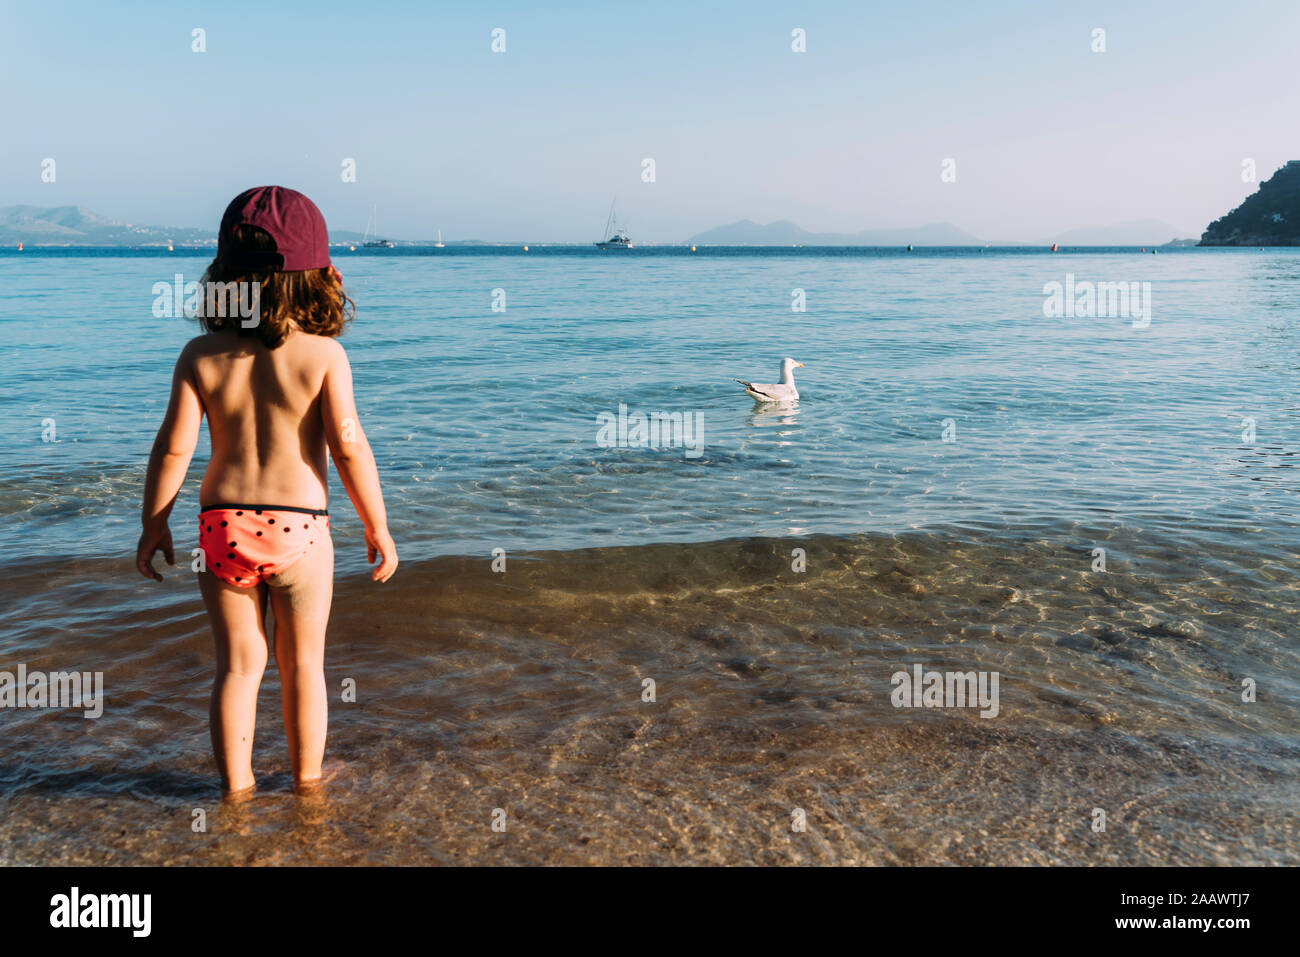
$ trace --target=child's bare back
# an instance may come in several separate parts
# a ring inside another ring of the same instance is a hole
[[[339,389],[337,379],[347,375],[343,347],[335,340],[306,334],[292,334],[273,351],[257,340],[242,338],[230,332],[218,332],[196,338],[187,349],[195,383],[208,420],[213,453],[200,492],[201,502],[271,501],[325,509],[327,497],[326,417],[334,424],[356,416],[350,408],[350,389]]]

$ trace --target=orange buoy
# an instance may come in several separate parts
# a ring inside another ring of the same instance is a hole
[[[18,245],[18,251],[22,251],[23,249],[23,244],[21,241]]]
[[[529,247],[526,245],[523,246],[523,251],[525,251],[525,252],[529,250]]]

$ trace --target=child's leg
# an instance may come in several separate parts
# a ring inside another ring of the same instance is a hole
[[[281,679],[283,699],[283,716],[296,786],[320,780],[327,725],[327,698],[323,666],[326,629],[332,597],[333,559],[332,543],[328,534],[318,540],[308,553],[291,567],[266,579],[275,620],[275,656]]]
[[[264,627],[266,587],[241,588],[227,584],[208,571],[199,575],[201,593],[208,613],[216,647],[216,675],[210,703],[210,735],[224,791],[231,794],[254,786],[251,757],[256,714],[257,693],[267,660],[267,643]]]

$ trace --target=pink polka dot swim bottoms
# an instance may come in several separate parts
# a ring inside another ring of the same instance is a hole
[[[314,546],[330,535],[328,510],[285,506],[233,504],[222,503],[203,508],[199,514],[199,544],[208,570],[229,584],[240,587],[254,587],[264,579],[295,564]]]

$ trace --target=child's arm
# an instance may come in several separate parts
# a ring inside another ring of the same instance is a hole
[[[377,553],[382,562],[372,571],[372,579],[383,582],[391,577],[398,564],[395,546],[387,527],[386,514],[377,468],[370,446],[360,425],[354,401],[351,369],[343,347],[334,342],[322,389],[322,415],[326,439],[341,480],[364,526],[369,562],[374,564]]]
[[[203,411],[193,380],[190,352],[188,346],[181,354],[176,363],[167,411],[152,448],[146,477],[142,511],[142,530],[137,549],[137,568],[145,577],[161,581],[163,576],[154,569],[152,563],[155,552],[161,550],[168,564],[175,565],[171,536],[167,522],[176,497],[182,485],[197,442]]]

